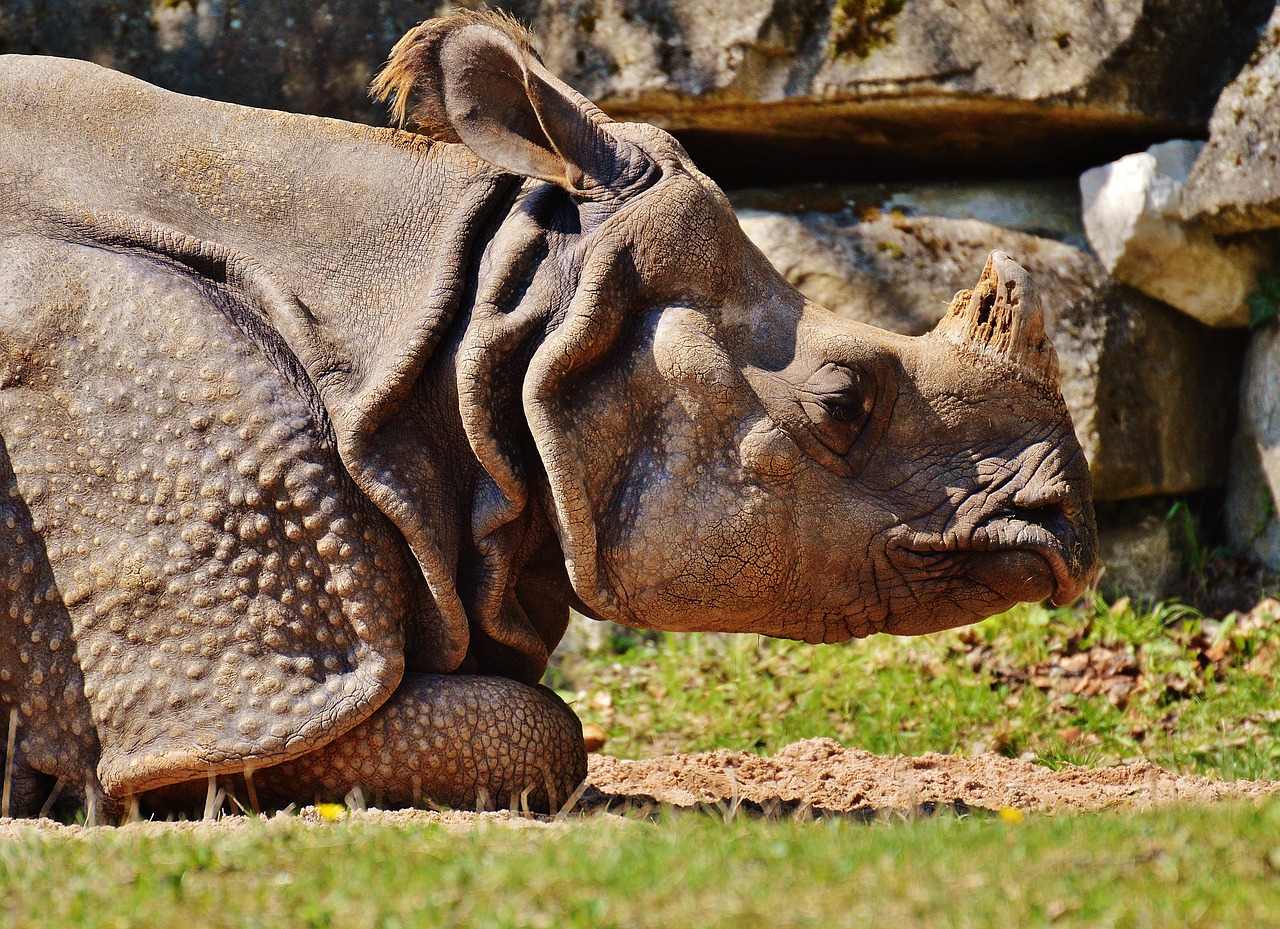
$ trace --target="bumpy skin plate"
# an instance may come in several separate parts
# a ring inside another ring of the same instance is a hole
[[[103,790],[118,797],[167,783],[289,759],[355,724],[386,699],[402,675],[406,581],[400,538],[352,483],[311,403],[237,324],[234,300],[161,261],[24,235],[0,241],[0,602],[0,703],[19,706],[26,763],[76,784],[91,780],[94,761]]]
[[[213,786],[229,793],[242,808],[277,807],[292,803],[345,801],[357,786],[365,800],[383,808],[441,805],[457,809],[502,808],[554,811],[561,809],[585,775],[587,761],[580,723],[566,704],[550,689],[492,676],[408,674],[389,700],[365,721],[313,752],[245,776],[223,776]],[[144,800],[148,809],[200,812],[211,799],[209,780],[186,782],[149,793]]]

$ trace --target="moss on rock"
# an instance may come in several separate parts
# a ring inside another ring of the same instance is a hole
[[[906,0],[836,0],[832,15],[831,52],[833,58],[851,54],[864,59],[874,50],[892,42],[894,38],[893,20],[903,10]]]

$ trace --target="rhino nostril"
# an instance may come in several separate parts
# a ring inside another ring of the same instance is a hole
[[[1068,530],[1074,525],[1074,521],[1068,513],[1065,502],[1060,500],[1048,500],[1030,505],[1015,505],[1010,509],[1011,516],[1018,521],[1040,526],[1056,535]]]

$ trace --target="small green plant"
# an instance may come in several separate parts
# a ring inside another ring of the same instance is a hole
[[[874,50],[892,42],[894,38],[893,20],[904,8],[906,0],[836,0],[832,18],[832,30],[831,53],[833,57],[852,54],[864,60]]]
[[[1210,549],[1201,542],[1199,521],[1185,501],[1179,500],[1173,504],[1166,517],[1180,532],[1184,563],[1194,577],[1202,574],[1211,556]]]
[[[1249,324],[1250,328],[1257,328],[1277,318],[1280,313],[1280,278],[1264,273],[1258,276],[1258,290],[1251,294],[1246,301],[1250,313]]]
[[[1176,532],[1175,543],[1180,550],[1182,562],[1192,589],[1202,589],[1210,582],[1208,576],[1210,564],[1230,554],[1231,549],[1225,545],[1211,546],[1204,541],[1201,529],[1201,518],[1185,500],[1178,500],[1171,507],[1166,517]]]

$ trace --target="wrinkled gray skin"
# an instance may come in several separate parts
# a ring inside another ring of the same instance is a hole
[[[424,136],[232,106],[174,95],[86,63],[14,56],[0,59],[0,706],[15,748],[6,757],[9,810],[38,812],[53,787],[98,804],[200,805],[214,786],[261,805],[342,796],[354,785],[386,804],[561,803],[586,772],[580,729],[570,710],[537,684],[570,609],[646,628],[738,630],[830,643],[881,631],[910,635],[975,621],[1023,600],[1073,600],[1092,571],[1095,547],[1088,474],[1064,406],[1037,296],[1024,271],[998,252],[933,334],[909,339],[835,318],[789,287],[742,234],[724,197],[663,131],[612,121],[545,71],[519,31],[501,19],[467,15],[425,24],[400,43],[376,88],[403,110],[411,95]]]

